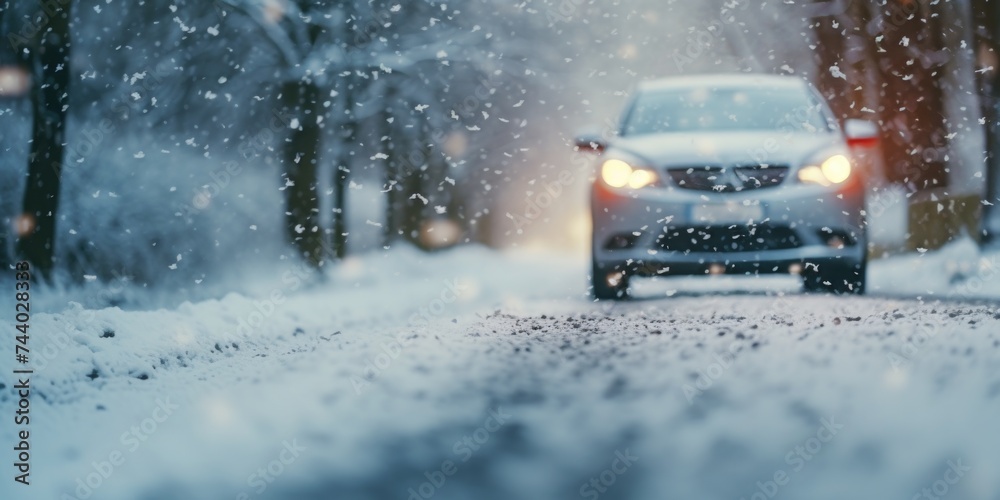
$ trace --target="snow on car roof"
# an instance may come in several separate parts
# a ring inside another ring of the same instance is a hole
[[[641,82],[638,86],[638,90],[642,91],[657,90],[664,90],[702,86],[712,86],[718,88],[738,88],[757,87],[764,88],[787,87],[801,87],[804,82],[800,77],[757,73],[722,73],[718,74],[702,74],[671,77]]]

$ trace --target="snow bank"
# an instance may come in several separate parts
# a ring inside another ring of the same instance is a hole
[[[1000,298],[1000,249],[989,249],[983,252],[974,241],[967,237],[952,242],[939,250],[931,251],[921,250],[913,254],[900,255],[871,262],[869,269],[870,293],[904,296],[921,296],[931,298],[967,299],[986,298]]]
[[[754,481],[783,466],[783,452],[817,432],[826,416],[849,421],[843,440],[797,476],[787,491],[805,494],[813,484],[849,496],[861,490],[834,482],[871,486],[882,495],[930,479],[933,460],[966,457],[984,471],[997,463],[989,444],[950,424],[952,412],[926,413],[929,408],[969,408],[978,415],[994,415],[993,399],[978,399],[996,392],[988,376],[974,383],[971,372],[943,395],[934,386],[964,363],[964,352],[984,353],[995,347],[995,309],[923,305],[913,301],[735,293],[623,304],[593,304],[586,296],[586,256],[463,248],[430,254],[405,247],[344,260],[319,280],[308,269],[289,263],[274,267],[240,294],[155,310],[89,309],[77,303],[34,316],[32,346],[37,373],[33,377],[34,485],[26,497],[9,482],[0,483],[0,497],[133,499],[309,498],[404,498],[450,459],[460,470],[434,498],[572,498],[586,478],[607,468],[618,450],[641,457],[609,498],[654,498],[657,491],[674,491],[679,497],[724,498],[736,492],[750,498]],[[872,283],[879,293],[910,290],[916,283],[942,297],[982,280],[978,294],[991,293],[995,280],[974,273],[993,258],[960,241],[940,251],[873,262]],[[682,386],[733,343],[740,332],[740,361],[689,404]],[[461,441],[482,428],[488,442],[466,462]],[[7,380],[0,391],[0,412],[7,414],[15,403]],[[981,477],[963,487],[974,493],[996,485]],[[493,410],[511,415],[498,429],[486,421]],[[738,486],[713,486],[719,475],[740,480]],[[0,359],[12,358],[12,343],[2,343]],[[0,430],[3,443],[14,439],[9,426]],[[915,336],[929,331],[938,334],[913,345]],[[917,411],[923,420],[906,420]]]

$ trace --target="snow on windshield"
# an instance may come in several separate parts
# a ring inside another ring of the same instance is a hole
[[[815,102],[804,92],[793,88],[780,90],[700,87],[680,90],[658,90],[641,92],[635,100],[626,118],[622,135],[629,136],[657,133],[711,131],[758,131],[781,130],[817,133],[830,131],[821,104]]]

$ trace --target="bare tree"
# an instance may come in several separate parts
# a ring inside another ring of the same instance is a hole
[[[30,261],[45,276],[49,276],[53,268],[57,217],[59,205],[62,160],[64,152],[66,116],[69,102],[70,72],[70,2],[53,2],[40,12],[45,15],[25,21],[35,25],[39,32],[35,40],[26,40],[22,47],[14,45],[26,57],[33,74],[34,88],[32,96],[33,132],[23,204],[23,213],[18,222],[17,250],[20,258]]]
[[[916,0],[891,0],[875,7],[868,31],[875,41],[879,57],[881,93],[878,111],[883,124],[883,147],[889,179],[908,185],[912,189],[942,187],[948,183],[946,160],[949,148],[945,123],[947,119],[942,88],[943,68],[949,57],[943,46],[941,35],[942,30],[940,13]]]
[[[291,136],[285,145],[284,168],[288,237],[310,263],[320,266],[325,258],[325,233],[331,233],[334,257],[342,257],[347,249],[346,197],[352,169],[359,158],[368,159],[381,150],[362,154],[358,139],[366,122],[383,118],[390,110],[417,116],[410,131],[387,131],[381,138],[408,137],[426,161],[439,161],[427,133],[444,125],[444,113],[428,119],[422,112],[427,108],[443,104],[442,89],[448,89],[450,83],[436,80],[449,68],[475,66],[488,59],[492,38],[478,26],[466,25],[469,16],[437,0],[422,0],[402,5],[394,2],[352,0],[333,4],[312,0],[221,0],[225,8],[238,11],[256,22],[260,32],[281,57],[277,73],[282,82],[281,99],[284,111],[293,118]],[[394,171],[385,175],[391,211],[395,211],[397,202],[411,202],[407,193],[395,190],[423,189],[432,180],[420,177],[440,177],[440,170],[428,170],[428,165],[400,159],[394,163],[417,175],[410,186]],[[320,228],[319,177],[320,151],[328,155],[333,169],[333,223],[329,232]],[[405,219],[392,221],[408,227]],[[409,109],[400,109],[399,103],[408,103]],[[394,162],[384,162],[390,169]],[[324,147],[324,136],[330,140]]]
[[[829,15],[815,20],[813,28],[817,41],[814,57],[818,67],[818,84],[840,118],[864,118],[863,110],[874,111],[883,131],[882,146],[887,179],[915,190],[944,186],[947,182],[946,160],[949,147],[946,127],[947,117],[942,86],[944,75],[942,67],[948,60],[941,34],[941,13],[917,0],[896,0],[878,1],[866,0],[850,2],[817,2],[834,6]]]
[[[995,240],[1000,230],[1000,214],[997,210],[997,206],[1000,202],[1000,6],[996,0],[974,0],[972,9],[974,17],[973,28],[976,46],[974,48],[977,59],[977,87],[979,91],[983,117],[985,121],[984,131],[986,136],[986,201],[984,217],[985,237],[989,240]]]
[[[810,6],[815,17],[812,21],[813,30],[816,41],[812,56],[817,69],[816,76],[817,86],[839,119],[856,118],[870,118],[861,110],[877,108],[879,78],[875,48],[866,29],[872,18],[868,3],[862,2],[820,0]]]

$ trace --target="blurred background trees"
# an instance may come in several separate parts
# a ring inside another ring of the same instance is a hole
[[[69,5],[56,2],[38,9],[30,15],[18,19],[9,12],[9,5],[4,5],[4,19],[0,22],[0,26],[15,26],[18,20],[22,29],[7,32],[8,60],[14,68],[7,71],[26,70],[26,75],[34,88],[31,97],[32,136],[28,156],[26,181],[20,215],[11,218],[17,235],[17,254],[19,259],[30,260],[39,274],[48,277],[53,269],[57,215],[59,211],[61,172],[64,153],[66,118],[71,77],[69,68],[71,41],[69,26],[71,10]]]
[[[495,158],[526,132],[525,93],[535,47],[526,39],[545,25],[514,19],[522,9],[490,0],[456,6],[434,1],[411,2],[221,1],[215,2],[147,2],[109,11],[99,6],[75,12],[71,30],[81,46],[67,66],[75,82],[73,93],[62,92],[71,132],[66,142],[64,205],[60,220],[56,249],[63,272],[75,278],[127,275],[140,282],[182,281],[195,288],[220,279],[237,262],[281,260],[289,242],[295,256],[313,265],[404,239],[429,248],[479,239],[500,170]],[[22,195],[28,145],[42,146],[24,135],[33,122],[22,95],[4,99],[0,119],[5,133],[0,171],[11,180],[0,194],[4,213],[14,217],[23,212],[9,201]],[[3,33],[17,33],[37,9],[34,5],[4,4]],[[18,52],[2,51],[16,64]],[[37,84],[33,96],[46,95]]]
[[[976,25],[989,16],[984,10],[990,2],[930,2],[922,0],[842,0],[807,4],[817,16],[811,17],[815,39],[816,83],[841,118],[865,118],[880,124],[882,139],[874,167],[877,191],[899,186],[907,199],[904,225],[907,248],[935,248],[957,235],[966,233],[978,238],[984,237],[982,206],[984,184],[978,180],[995,174],[996,167],[983,169],[981,161],[986,144],[995,134],[977,134],[987,117],[980,117],[979,100],[982,76],[996,71],[976,66]]]
[[[873,157],[873,208],[898,234],[899,246],[930,248],[961,232],[981,236],[981,210],[996,203],[997,7],[992,0],[840,0],[756,5],[746,0],[691,2],[652,0],[530,0],[520,3],[486,0],[452,3],[440,1],[166,0],[123,5],[75,7],[70,28],[74,46],[68,66],[73,90],[63,94],[67,124],[55,242],[56,270],[71,278],[128,276],[139,283],[163,283],[206,294],[232,277],[285,260],[319,266],[332,259],[406,242],[428,249],[472,241],[495,246],[545,245],[573,249],[586,239],[586,191],[591,172],[587,158],[572,154],[571,137],[585,124],[611,130],[631,87],[639,80],[685,73],[759,71],[813,79],[840,119],[863,118],[881,123],[885,138]],[[30,98],[0,95],[0,209],[10,226],[22,212],[34,120]],[[39,10],[34,4],[7,1],[0,12],[5,41]],[[0,52],[0,67],[23,67],[22,55],[6,44]],[[45,94],[36,80],[34,97]]]

